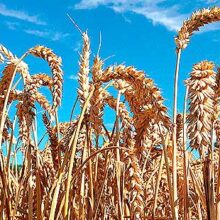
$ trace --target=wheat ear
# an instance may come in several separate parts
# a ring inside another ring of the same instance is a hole
[[[212,62],[204,61],[193,66],[193,70],[190,75],[190,77],[187,81],[187,85],[189,86],[189,97],[190,103],[188,119],[188,132],[190,140],[190,146],[194,149],[199,149],[200,153],[204,156],[208,151],[211,146],[211,137],[212,125],[214,120],[214,116],[215,94],[216,83],[215,76],[215,72],[213,71],[214,65]]]
[[[80,67],[78,75],[79,87],[78,92],[80,100],[81,106],[83,106],[85,101],[88,96],[89,92],[89,73],[90,69],[89,68],[90,50],[90,41],[87,32],[82,33],[83,42],[82,55],[81,53],[80,58],[79,67]]]
[[[91,106],[90,110],[89,119],[95,132],[96,136],[100,134],[102,130],[102,126],[103,122],[102,118],[104,105],[103,99],[102,95],[103,96],[102,90],[103,90],[101,81],[100,83],[98,80],[102,75],[102,70],[103,62],[98,56],[96,57],[95,58],[94,63],[92,69],[92,76],[93,82],[95,85],[95,90],[92,98],[91,99]]]
[[[56,111],[57,107],[61,104],[62,93],[63,81],[63,72],[61,68],[61,58],[56,55],[52,50],[46,47],[42,46],[37,46],[29,50],[29,53],[37,57],[39,57],[47,61],[51,69],[53,77],[53,103],[52,110],[55,111]]]
[[[190,37],[193,33],[194,32],[200,30],[198,29],[206,24],[207,24],[215,22],[220,21],[220,8],[218,7],[214,7],[210,9],[205,9],[199,10],[193,13],[191,17],[183,22],[183,25],[179,31],[177,36],[175,39],[176,44],[178,49],[182,49],[186,48],[189,43],[190,39]]]

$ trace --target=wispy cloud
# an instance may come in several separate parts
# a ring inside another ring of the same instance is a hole
[[[25,21],[39,25],[44,25],[48,24],[44,21],[42,21],[39,17],[39,16],[34,15],[30,15],[27,13],[23,11],[11,9],[7,8],[5,4],[0,3],[0,15],[8,17],[10,17]]]
[[[165,26],[168,30],[172,31],[176,31],[181,27],[183,20],[187,18],[192,12],[180,12],[180,8],[182,9],[181,1],[173,4],[167,4],[167,1],[163,0],[82,0],[77,4],[75,5],[74,9],[93,9],[99,6],[105,6],[113,10],[118,13],[132,12],[137,14],[142,15],[152,22],[154,25],[159,24]],[[209,5],[220,1],[212,0],[195,0],[195,7],[198,1],[202,1]],[[220,26],[215,25],[209,28],[203,30],[205,31],[211,31],[220,29]]]
[[[202,0],[204,3],[209,4],[215,4],[220,2],[219,0]]]
[[[178,14],[177,11],[177,6],[174,6],[166,9],[164,8],[160,8],[156,6],[152,6],[154,7],[142,7],[144,8],[139,7],[133,8],[133,12],[140,14],[144,16],[148,19],[151,20],[154,25],[159,24],[163,25],[164,26],[169,30],[174,31],[178,30],[181,26],[182,25],[182,21],[189,15],[185,14]]]
[[[46,31],[42,31],[30,29],[25,29],[24,32],[28,34],[34,35],[40,37],[48,37],[49,33]]]
[[[12,22],[6,21],[5,24],[8,28],[8,29],[12,30],[16,30],[18,26],[19,26],[21,25],[17,22]]]
[[[80,0],[82,1],[75,5],[75,9],[92,9],[102,5],[102,6],[106,6],[112,9],[116,12],[121,13],[131,12],[145,16],[147,19],[151,20],[153,24],[160,24],[164,26],[169,30],[173,31],[179,29],[184,18],[185,18],[189,15],[187,14],[182,14],[178,13],[178,5],[174,5],[169,7],[161,6],[161,3],[165,2],[163,1],[165,0],[156,0],[152,1],[140,0],[135,0],[131,1],[127,0]]]
[[[50,30],[48,24],[40,19],[39,16],[34,16],[27,13],[23,11],[10,9],[5,5],[0,3],[0,15],[6,16],[7,17],[11,17],[15,18],[15,21],[9,21],[7,20],[3,23],[11,30],[15,30],[24,32],[30,35],[34,35],[34,36],[47,39],[53,41],[58,41],[64,39],[70,35],[70,34],[57,31]],[[30,27],[30,24],[27,24],[24,22],[28,22],[32,24]]]
[[[50,31],[44,31],[33,29],[24,29],[24,32],[28,34],[43,38],[49,39],[53,41],[58,41],[63,39],[69,36],[69,34],[67,33],[56,32]]]
[[[64,39],[69,36],[71,35],[68,33],[57,32],[53,32],[51,33],[50,31],[50,36],[53,38],[50,38],[54,41],[58,41]]]

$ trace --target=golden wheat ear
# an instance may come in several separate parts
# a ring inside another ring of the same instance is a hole
[[[177,129],[176,136],[177,144],[179,151],[182,147],[183,141],[183,115],[181,114],[177,114],[177,121],[176,119],[177,125]]]
[[[93,129],[94,129],[96,137],[102,132],[102,127],[103,121],[102,119],[104,106],[105,104],[103,100],[104,96],[103,92],[102,83],[98,81],[102,75],[103,71],[102,66],[103,68],[103,62],[98,56],[96,57],[95,57],[92,69],[92,78],[93,82],[95,85],[95,90],[92,98],[91,99],[91,105],[89,115],[89,120],[91,123]]]
[[[55,171],[56,170],[57,170],[59,164],[58,155],[59,155],[58,152],[58,142],[57,133],[53,130],[50,122],[45,112],[43,115],[43,121],[46,127],[47,132],[49,137],[50,143],[48,148],[50,148],[52,158]]]
[[[135,138],[136,140],[136,150],[140,157],[144,157],[144,150],[141,146],[145,145],[143,142],[148,142],[146,145],[152,145],[151,147],[155,144],[161,143],[161,138],[158,138],[157,141],[153,141],[156,139],[152,136],[156,136],[160,137],[168,129],[170,129],[171,125],[170,119],[167,113],[167,110],[163,103],[163,98],[159,89],[155,85],[152,79],[146,77],[144,72],[136,69],[135,67],[131,66],[117,65],[119,66],[110,67],[103,71],[102,77],[98,80],[101,82],[107,82],[111,80],[118,83],[113,84],[117,86],[121,82],[117,80],[123,80],[125,87],[123,88],[123,92],[125,97],[128,102],[132,112],[134,115],[134,125],[137,133]],[[147,151],[150,149],[145,149]]]
[[[178,32],[178,34],[175,40],[177,47],[177,49],[185,49],[189,43],[190,41],[190,37],[195,31],[199,31],[199,28],[207,24],[220,21],[220,8],[218,7],[214,7],[210,9],[205,9],[199,10],[193,13],[191,17],[183,22],[183,26],[181,28]]]
[[[30,49],[29,52],[31,54],[37,57],[39,57],[47,61],[51,69],[53,77],[53,102],[52,111],[54,111],[55,112],[57,108],[61,103],[62,94],[63,80],[63,72],[61,68],[61,58],[56,55],[52,50],[46,47],[42,46],[37,46],[35,47]]]
[[[189,98],[190,102],[189,105],[188,126],[188,132],[190,140],[190,146],[194,149],[199,149],[203,156],[208,150],[211,146],[211,139],[212,125],[214,120],[215,110],[214,108],[215,104],[216,77],[216,73],[214,71],[214,65],[212,62],[204,61],[194,65],[193,70],[190,74],[190,78],[187,80],[187,84],[189,87]]]
[[[87,32],[84,32],[82,35],[83,41],[83,45],[82,52],[80,56],[79,69],[78,77],[79,85],[78,93],[81,106],[82,108],[84,104],[86,99],[87,99],[89,92],[89,75],[90,69],[89,65],[90,55],[90,41]]]

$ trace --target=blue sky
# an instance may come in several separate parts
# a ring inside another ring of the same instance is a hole
[[[60,110],[60,121],[68,120],[71,108],[76,95],[77,82],[76,78],[78,69],[78,53],[81,47],[81,37],[79,33],[67,17],[67,12],[75,19],[82,30],[87,30],[91,39],[92,51],[92,58],[96,53],[98,48],[100,31],[102,34],[102,44],[100,56],[104,59],[110,56],[115,55],[106,61],[106,65],[124,63],[127,65],[133,65],[139,69],[144,70],[149,77],[153,78],[158,86],[162,90],[166,105],[171,113],[172,108],[173,84],[173,76],[175,64],[175,49],[174,38],[176,31],[181,25],[183,20],[189,16],[193,11],[202,8],[216,5],[220,5],[220,1],[204,0],[196,0],[192,1],[182,0],[178,1],[172,0],[167,1],[163,0],[84,0],[78,1],[38,0],[1,0],[0,5],[0,25],[1,31],[0,38],[0,42],[20,57],[27,49],[38,44],[42,44],[51,48],[63,59],[64,81],[64,89],[63,104]],[[187,78],[193,64],[205,59],[215,62],[218,67],[220,61],[220,24],[215,24],[203,28],[201,32],[192,37],[191,43],[183,53],[182,58],[180,72],[180,90],[178,111],[182,111],[182,106],[184,91],[183,81]],[[45,63],[35,58],[32,59],[28,58],[31,73],[45,72],[49,74],[49,69]]]

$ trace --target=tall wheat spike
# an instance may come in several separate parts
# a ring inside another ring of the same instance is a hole
[[[94,60],[94,62],[92,70],[92,76],[93,82],[95,85],[95,89],[94,94],[91,100],[91,105],[89,117],[90,122],[95,131],[96,135],[96,136],[100,134],[102,130],[102,125],[103,121],[102,119],[104,104],[102,94],[103,96],[102,90],[103,90],[101,82],[98,82],[99,78],[101,78],[103,69],[102,71],[103,62],[97,55]]]
[[[211,146],[211,134],[214,118],[215,93],[216,85],[216,80],[215,78],[216,74],[213,69],[214,68],[214,64],[208,61],[204,61],[194,65],[193,70],[190,75],[190,77],[187,81],[187,85],[189,86],[189,97],[190,103],[188,119],[188,132],[190,140],[190,146],[194,149],[198,149],[203,156],[206,154]]]
[[[83,106],[85,101],[88,96],[89,92],[89,77],[88,77],[90,69],[89,67],[90,51],[90,41],[87,32],[84,32],[82,36],[83,40],[83,44],[82,53],[80,56],[80,60],[79,65],[80,67],[78,75],[79,78],[78,79],[80,88],[78,90],[81,106]]]

